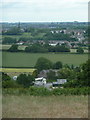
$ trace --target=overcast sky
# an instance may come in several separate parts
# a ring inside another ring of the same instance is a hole
[[[0,21],[7,22],[61,22],[78,21],[83,22],[83,21],[87,22],[88,20],[88,4],[89,0],[2,0],[1,4],[0,5],[0,12],[2,9],[2,18],[0,18]]]

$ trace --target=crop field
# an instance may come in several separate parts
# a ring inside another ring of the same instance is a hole
[[[59,96],[46,96],[48,97],[42,96],[32,96],[24,95],[20,96],[8,95],[3,95],[2,103],[2,114],[3,118],[88,118],[88,96],[63,96],[65,95]]]
[[[73,65],[77,66],[85,62],[86,62],[86,61],[88,58],[88,54],[76,54],[60,53],[56,53],[58,54],[52,53],[21,53],[23,52],[19,53],[21,52],[16,53],[6,52],[2,52],[2,61],[3,61],[2,63],[3,67],[34,67],[38,58],[43,57],[44,57],[52,61],[53,62],[60,61],[64,64],[69,64],[69,65],[73,64]]]
[[[23,69],[17,68],[19,69],[13,68],[2,68],[1,70],[0,68],[0,73],[1,71],[4,72],[28,72],[32,73],[36,70],[34,69],[25,69],[21,68]]]
[[[26,68],[28,69],[20,68],[15,69],[17,68],[3,68],[1,69],[0,67],[0,72],[4,72],[9,74],[7,75],[11,76],[9,77],[18,76],[23,73],[32,74],[33,74],[33,72],[37,69],[32,69]]]

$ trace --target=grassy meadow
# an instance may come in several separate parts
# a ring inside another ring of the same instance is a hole
[[[62,53],[55,53],[57,54],[53,53],[29,53],[17,52],[19,53],[15,52],[17,53],[6,52],[2,52],[2,58],[3,60],[2,65],[5,67],[34,67],[38,58],[43,57],[44,57],[52,61],[53,62],[60,61],[64,64],[69,64],[69,65],[73,64],[73,65],[77,66],[85,62],[86,62],[86,61],[88,58],[88,54],[78,54]]]
[[[88,116],[88,96],[62,96],[49,96],[45,97],[39,96],[27,96],[21,95],[23,96],[4,95],[2,101],[3,109],[2,114],[3,118],[87,118]]]

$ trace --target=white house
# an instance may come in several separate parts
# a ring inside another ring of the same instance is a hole
[[[46,84],[46,79],[42,77],[38,78],[35,78],[35,80],[34,85],[37,86],[41,86]]]

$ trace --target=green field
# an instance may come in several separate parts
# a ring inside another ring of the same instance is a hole
[[[5,67],[34,67],[38,58],[43,57],[44,57],[52,61],[53,62],[60,61],[64,64],[69,64],[69,65],[73,64],[73,65],[77,66],[85,62],[86,62],[87,58],[88,60],[88,55],[86,54],[74,54],[60,53],[54,54],[56,53],[22,53],[18,52],[18,53],[2,52],[2,57],[3,61],[2,65]]]
[[[2,101],[2,117],[5,118],[88,118],[88,96],[56,96],[46,96],[48,97],[36,96],[20,95],[21,96],[8,95],[4,95]]]

